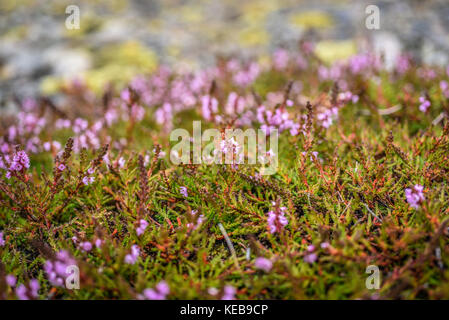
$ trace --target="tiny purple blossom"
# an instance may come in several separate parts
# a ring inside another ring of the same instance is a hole
[[[327,242],[322,242],[320,246],[322,249],[326,249],[330,247],[330,244]]]
[[[270,229],[270,233],[280,232],[280,230],[288,224],[288,220],[287,219],[284,215],[285,215],[286,207],[275,207],[275,210],[269,211],[268,214],[267,222]],[[274,201],[272,205],[275,205]]]
[[[226,285],[224,288],[224,293],[221,299],[222,300],[235,300],[235,296],[236,290],[233,286],[229,285]]]
[[[83,241],[80,245],[81,250],[87,252],[91,251],[92,247],[92,244],[90,242],[86,241],[84,243]]]
[[[6,276],[6,283],[11,287],[15,287],[15,286],[17,282],[17,280],[15,276],[11,274],[10,274]]]
[[[148,222],[146,220],[142,219],[139,222],[140,224],[138,228],[136,230],[137,235],[139,236],[143,234],[148,225]]]
[[[309,254],[304,257],[304,261],[311,264],[315,262],[316,261],[318,257],[316,253],[311,253]]]
[[[16,295],[19,300],[29,300],[28,296],[27,295],[27,290],[24,284],[20,284],[16,289],[15,291]]]
[[[418,209],[420,204],[425,201],[425,198],[423,192],[424,187],[418,184],[417,184],[411,188],[409,188],[405,189],[405,193],[407,202],[409,203],[412,208],[417,209]]]
[[[96,238],[95,243],[96,248],[101,248],[102,244],[103,244],[103,240],[99,239],[97,239]]]
[[[66,168],[66,166],[65,165],[61,163],[58,167],[59,172],[60,171],[64,171]]]
[[[423,112],[426,112],[429,108],[431,105],[430,101],[424,96],[421,96],[419,99],[420,103],[419,110]]]
[[[146,299],[151,300],[165,300],[170,291],[168,284],[164,281],[160,281],[156,286],[155,289],[148,288],[143,291],[143,294]]]
[[[269,259],[262,257],[257,257],[254,264],[257,269],[260,269],[266,272],[269,272],[271,269],[273,264]]]
[[[137,245],[133,245],[131,248],[131,253],[126,255],[125,258],[125,263],[130,264],[134,264],[136,263],[140,253],[140,249]]]
[[[2,232],[0,232],[0,246],[2,247],[5,245],[5,241],[3,237],[4,237],[4,233]]]
[[[187,188],[185,186],[181,186],[183,187],[180,187],[180,191],[181,195],[182,195],[187,198],[188,196]]]
[[[87,185],[86,186],[94,182],[95,181],[95,177],[93,177],[85,176],[82,180],[83,184]]]

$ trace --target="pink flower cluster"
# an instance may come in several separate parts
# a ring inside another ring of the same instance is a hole
[[[37,279],[31,279],[29,282],[28,286],[23,285],[25,284],[21,284],[16,288],[15,292],[17,296],[18,299],[23,300],[37,299],[38,297],[38,292],[40,288],[40,287],[39,283]]]
[[[280,109],[282,108],[277,108],[274,112],[270,110],[266,110],[266,106],[262,105],[257,108],[257,119],[261,125],[261,130],[268,136],[274,129],[278,129],[280,133],[286,130],[290,130],[290,133],[293,137],[299,133],[300,125],[291,120],[288,112]]]
[[[209,95],[206,95],[201,98],[202,105],[201,109],[203,118],[206,120],[211,121],[216,113],[218,113],[218,103],[217,99]]]
[[[307,253],[304,258],[304,261],[310,264],[314,263],[317,259],[318,257],[317,253],[313,252],[315,251],[315,246],[313,245],[309,245],[307,248]]]
[[[145,231],[145,230],[148,226],[149,225],[147,221],[143,219],[142,218],[139,222],[139,226],[136,228],[136,232],[138,236],[142,235]]]
[[[222,297],[221,300],[235,300],[236,289],[232,286],[230,285],[226,285],[224,288],[224,292]]]
[[[443,94],[446,98],[449,98],[449,83],[447,81],[443,80],[441,81],[440,82],[440,88]]]
[[[268,225],[270,229],[270,233],[280,232],[288,223],[288,221],[286,217],[285,216],[286,211],[286,207],[280,207],[274,202],[271,204],[274,206],[274,210],[269,211],[268,214],[268,220],[267,218]]]
[[[180,189],[180,193],[183,197],[187,198],[188,196],[187,188],[185,186],[181,186]]]
[[[233,71],[232,79],[235,85],[242,87],[246,87],[250,85],[254,82],[261,72],[261,68],[259,64],[255,62],[251,62],[248,66],[242,66],[239,62],[235,60],[231,60],[227,65],[228,71]]]
[[[61,287],[64,286],[65,280],[69,275],[67,272],[67,268],[70,266],[77,265],[75,260],[69,253],[69,252],[65,250],[60,250],[56,255],[55,260],[47,260],[44,266],[45,271],[48,279],[52,285]]]
[[[417,184],[411,188],[409,188],[405,189],[405,193],[406,199],[410,206],[416,209],[418,209],[420,204],[425,201],[425,198],[423,192],[424,187],[418,184]]]
[[[95,177],[91,176],[95,171],[95,169],[91,167],[91,168],[88,169],[87,172],[89,175],[84,176],[82,180],[83,184],[87,186],[87,185],[91,184],[95,181]]]
[[[204,215],[200,215],[196,220],[196,222],[191,222],[187,223],[187,228],[190,230],[196,230],[202,223],[204,219]],[[197,210],[192,210],[191,215],[193,219],[195,219],[198,212]]]
[[[158,283],[154,289],[150,288],[148,288],[143,291],[143,295],[145,299],[152,300],[165,300],[170,291],[170,289],[168,285],[165,281],[162,281]]]
[[[21,150],[15,154],[7,172],[6,177],[9,179],[13,174],[22,173],[24,172],[24,170],[29,168],[30,166],[30,161],[28,156],[25,151]]]
[[[272,261],[266,258],[262,257],[258,257],[257,259],[256,257],[254,264],[255,268],[260,269],[266,272],[269,272],[271,269],[273,265]]]
[[[330,127],[335,119],[338,117],[338,109],[337,107],[333,107],[331,108],[326,110],[322,112],[317,114],[317,118],[320,122],[322,127],[326,128],[326,129]]]
[[[420,104],[419,109],[420,111],[426,113],[429,108],[431,105],[430,101],[424,96],[422,96],[419,98]]]
[[[126,255],[125,258],[125,263],[130,264],[132,265],[136,263],[138,258],[140,254],[140,250],[139,246],[135,245],[132,245],[131,249],[131,253]]]

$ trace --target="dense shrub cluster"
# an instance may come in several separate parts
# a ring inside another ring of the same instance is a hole
[[[95,95],[79,80],[64,87],[55,99],[37,97],[18,102],[21,111],[14,117],[2,117],[0,131],[0,296],[9,299],[230,299],[449,298],[448,194],[449,170],[449,99],[448,70],[416,64],[407,55],[401,56],[394,68],[387,71],[381,58],[363,53],[327,66],[314,53],[313,46],[305,42],[298,52],[276,51],[270,62],[220,59],[214,68],[183,74],[162,66],[153,74],[136,77],[126,88],[107,87],[102,96]],[[275,175],[259,175],[259,166],[242,163],[237,165],[172,164],[170,133],[175,128],[192,129],[193,120],[201,120],[203,128],[261,128],[268,138],[275,128],[280,132],[278,154],[269,151],[265,157],[278,157],[278,169]],[[379,290],[366,288],[366,267],[377,265],[382,273]],[[74,265],[80,269],[80,290],[65,288],[66,268]]]

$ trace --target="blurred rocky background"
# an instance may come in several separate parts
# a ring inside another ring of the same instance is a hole
[[[246,58],[256,57],[262,60],[272,54],[276,48],[296,49],[300,40],[306,38],[317,42],[317,51],[325,61],[330,62],[351,55],[361,48],[368,48],[385,53],[387,61],[393,61],[402,50],[410,51],[414,58],[429,64],[447,65],[449,50],[449,0],[389,0],[328,1],[320,0],[307,1],[293,0],[114,0],[0,0],[0,111],[12,110],[13,104],[9,103],[11,96],[26,97],[41,93],[52,95],[65,81],[82,80],[95,91],[103,89],[108,82],[122,83],[130,79],[133,75],[150,72],[162,64],[173,66],[181,70],[189,70],[206,67],[215,63],[217,57],[236,55]],[[380,8],[380,30],[368,30],[365,26],[365,8],[372,3]],[[67,15],[65,11],[68,5],[77,5],[80,10],[80,29],[70,30],[65,27]]]

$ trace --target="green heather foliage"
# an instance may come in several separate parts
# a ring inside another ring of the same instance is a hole
[[[327,67],[311,52],[290,53],[288,62],[261,66],[253,78],[242,84],[233,77],[240,70],[250,70],[250,64],[242,64],[237,71],[226,70],[229,61],[218,62],[216,70],[196,77],[162,69],[139,79],[161,79],[160,91],[155,84],[137,85],[131,82],[128,89],[106,88],[103,96],[94,95],[83,83],[77,82],[62,89],[59,101],[41,97],[21,103],[22,114],[12,117],[2,117],[0,129],[3,167],[0,171],[0,229],[5,243],[0,248],[0,297],[11,299],[21,298],[5,280],[6,275],[15,275],[19,286],[37,278],[40,285],[37,299],[140,299],[144,290],[165,281],[171,289],[166,299],[221,299],[226,286],[235,287],[235,299],[423,299],[449,299],[449,185],[449,105],[444,83],[449,77],[443,69],[419,65],[408,59],[408,68],[383,69],[382,62],[365,64],[357,70],[357,57]],[[261,103],[271,110],[285,110],[292,121],[301,125],[298,133],[292,134],[286,129],[279,136],[278,171],[272,176],[257,176],[259,167],[246,164],[237,166],[196,164],[174,165],[170,162],[170,130],[177,128],[192,130],[192,120],[202,120],[203,128],[234,128],[243,114],[225,114],[224,109],[231,91],[244,98],[250,121],[241,128],[260,127],[256,112]],[[68,251],[80,269],[80,290],[72,290],[51,283],[43,265],[62,249]],[[30,158],[30,166],[13,172],[12,177],[6,178],[14,153],[24,149]],[[223,116],[221,121],[207,119],[202,106],[201,96],[215,97],[219,107],[213,114]],[[284,211],[288,224],[271,234],[267,218],[271,210]],[[381,273],[380,289],[366,289],[368,265],[377,265]],[[425,200],[414,207],[406,200],[405,189],[423,185]],[[338,106],[338,114],[329,125],[323,125],[320,114]],[[272,270],[265,271],[254,267],[258,256],[272,260]],[[190,84],[195,81],[203,83],[197,91],[186,87],[170,93],[178,82]],[[134,264],[125,263],[133,244],[141,250]],[[430,101],[430,108],[420,110],[420,96]],[[149,224],[140,236],[136,232],[143,218]],[[346,92],[358,97],[341,103],[341,94]],[[179,102],[186,94],[195,98],[193,103]],[[324,76],[333,68],[339,68],[339,76]],[[219,224],[224,228],[233,246],[231,251]],[[307,65],[298,67],[295,60],[299,54]],[[82,250],[84,241],[92,244],[92,250]],[[64,129],[61,119],[70,119],[70,125]],[[103,241],[99,249],[95,245],[96,239]],[[186,186],[187,198],[180,192]],[[79,120],[87,121],[85,129]]]

